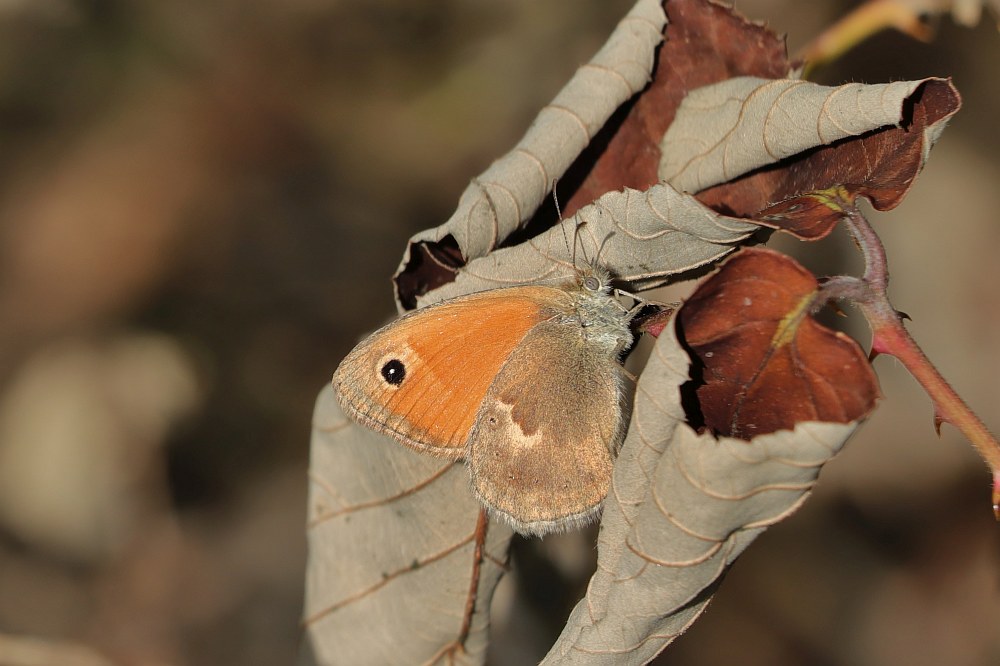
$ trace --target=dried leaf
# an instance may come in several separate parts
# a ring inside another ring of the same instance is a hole
[[[539,114],[520,142],[473,181],[460,198],[458,207],[449,220],[440,226],[414,235],[398,272],[404,273],[420,245],[436,245],[447,237],[456,244],[462,258],[469,259],[485,256],[530,218],[545,199],[555,179],[562,175],[619,106],[648,84],[656,48],[662,40],[662,30],[666,18],[660,5],[654,0],[640,0],[619,24],[602,48],[587,65],[582,66],[567,84]],[[402,288],[401,300],[405,301],[412,295]],[[433,250],[428,250],[431,257],[439,254]]]
[[[489,601],[504,567],[511,532],[508,527],[490,522],[482,540],[481,510],[470,490],[465,466],[418,454],[348,420],[340,410],[330,385],[320,393],[316,406],[311,451],[308,538],[309,542],[304,623],[315,663],[381,664],[398,662],[401,654],[411,663],[481,663],[486,651]]]
[[[688,359],[670,326],[659,339],[640,380],[629,433],[615,468],[612,492],[606,502],[599,541],[598,569],[590,583],[586,597],[577,604],[564,630],[542,664],[646,664],[695,620],[707,604],[724,571],[751,541],[767,527],[796,510],[806,498],[821,467],[839,450],[858,424],[799,423],[795,429],[757,437],[751,442],[697,434],[683,422],[679,387],[686,379]]]
[[[640,0],[593,62],[583,68],[538,119],[518,146],[473,182],[446,224],[413,237],[395,281],[401,310],[483,289],[566,279],[585,261],[594,259],[640,290],[725,256],[758,227],[746,220],[793,184],[840,177],[842,165],[810,162],[817,154],[867,140],[900,121],[899,114],[856,139],[846,138],[818,150],[815,135],[783,159],[768,153],[765,122],[747,163],[752,172],[699,194],[725,215],[664,183],[655,183],[660,141],[682,96],[691,88],[743,72],[768,77],[788,76],[781,40],[714,1],[673,0],[665,5],[676,22],[668,26],[652,85],[645,89],[663,29],[663,10],[654,2]],[[801,307],[816,285],[795,272],[787,299],[773,299],[775,273],[764,272],[763,294],[749,293],[775,316],[751,308],[750,328],[759,354],[718,368],[763,368],[772,413],[765,429],[787,428],[746,441],[697,434],[685,422],[679,386],[686,381],[689,363],[671,324],[664,331],[639,382],[628,436],[617,465],[602,524],[599,570],[546,663],[646,663],[701,612],[724,570],[760,531],[799,507],[823,465],[840,447],[866,413],[875,394],[854,351],[843,352],[842,339],[813,327]],[[510,532],[491,524],[483,541],[479,508],[470,493],[464,469],[415,454],[375,434],[348,426],[326,390],[320,397],[314,443],[307,618],[311,646],[319,659],[375,664],[401,654],[429,663],[448,657],[478,664],[484,656],[488,601],[501,571]],[[830,347],[837,363],[850,362],[855,384],[869,392],[836,414],[775,396],[772,386],[785,387]],[[574,217],[534,237],[536,213],[554,179],[571,167],[582,183],[570,198]],[[740,399],[734,433],[749,432],[745,397],[759,388],[755,377],[737,373],[728,393],[705,395],[706,403]],[[920,165],[948,113],[934,122],[910,126]],[[694,300],[694,324],[742,326],[731,309],[715,313]],[[902,98],[919,109],[921,93],[948,99],[935,79],[909,88]],[[794,336],[776,345],[773,324],[792,312],[800,313]],[[733,421],[717,404],[702,412]],[[950,105],[927,104],[929,118]],[[807,418],[832,418],[846,423],[800,422]],[[763,173],[764,194],[750,191]],[[723,159],[723,176],[736,174]],[[728,354],[733,346],[708,349]]]
[[[661,158],[661,144],[664,134],[674,121],[676,110],[689,91],[716,82],[747,75],[773,79],[787,77],[792,67],[787,59],[784,41],[766,26],[750,21],[726,4],[701,0],[671,0],[665,4],[668,19],[664,41],[659,50],[652,83],[617,115],[623,115],[621,120],[612,119],[591,146],[570,169],[569,181],[582,180],[580,186],[565,205],[566,214],[570,215],[607,192],[628,187],[643,190],[660,181],[658,169]]]
[[[578,269],[573,256],[595,258],[613,270],[614,275],[636,289],[647,289],[664,283],[666,278],[706,264],[726,254],[758,227],[748,222],[714,213],[690,196],[680,194],[666,185],[657,185],[644,192],[629,190],[608,193],[570,219],[529,241],[513,247],[498,249],[456,271],[455,279],[417,301],[419,305],[472,292],[527,283],[554,282],[571,278]]]
[[[900,122],[904,102],[922,82],[900,82],[878,85],[853,83],[837,87],[830,87],[799,80],[768,80],[751,77],[739,77],[694,90],[683,102],[675,120],[663,138],[664,149],[659,171],[661,177],[682,190],[696,192],[809,149]]]
[[[706,427],[719,434],[748,440],[757,435],[791,429],[803,421],[853,422],[867,416],[874,408],[879,392],[877,380],[865,353],[851,337],[825,327],[812,318],[810,310],[819,287],[813,275],[784,254],[757,248],[738,252],[696,290],[680,310],[678,324],[687,347],[694,356],[701,377],[694,387]]]
[[[876,85],[853,84],[832,88],[800,81],[741,78],[693,91],[685,100],[665,138],[661,175],[681,190],[699,192],[698,199],[717,210],[782,228],[804,238],[817,239],[828,234],[838,215],[818,224],[815,215],[823,216],[810,194],[841,187],[850,199],[865,195],[879,211],[891,209],[902,200],[927,158],[931,147],[961,103],[957,92],[949,80],[935,79]],[[784,202],[780,208],[765,209],[776,202]]]
[[[656,55],[666,17],[657,3],[640,0],[591,63],[587,64],[539,116],[519,145],[475,179],[462,196],[457,210],[445,224],[414,236],[395,278],[400,311],[471,291],[569,277],[576,253],[614,267],[617,276],[639,290],[666,283],[667,278],[722,257],[756,228],[751,224],[707,211],[692,199],[658,182],[659,143],[681,99],[691,87],[744,73],[782,77],[790,71],[782,42],[771,30],[746,20],[726,5],[700,0],[675,0],[666,4],[672,22],[666,27],[667,40]],[[566,211],[579,217],[535,240],[535,246],[491,253],[536,213],[556,177],[565,176],[572,182],[584,180],[567,202]],[[575,247],[577,220],[585,220],[592,243],[583,248]],[[641,197],[630,187],[646,190]],[[655,64],[655,78],[646,88]]]

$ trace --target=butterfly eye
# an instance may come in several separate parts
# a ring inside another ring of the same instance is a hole
[[[406,375],[406,370],[404,364],[397,359],[392,359],[385,363],[382,367],[380,371],[381,376],[388,384],[396,386],[402,383]]]
[[[583,286],[586,290],[594,292],[600,291],[602,286],[600,281],[597,277],[593,276],[586,276],[583,280]]]

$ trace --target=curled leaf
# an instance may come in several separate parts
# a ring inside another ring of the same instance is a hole
[[[453,660],[448,663],[482,663],[487,643],[489,598],[504,568],[511,531],[501,524],[480,524],[480,506],[472,495],[465,466],[414,453],[391,440],[350,422],[338,406],[330,385],[320,393],[316,407],[311,451],[308,536],[309,543],[304,618],[306,638],[316,664],[381,664],[397,662],[400,655],[408,655],[414,664]]]
[[[791,79],[769,80],[751,77],[738,77],[693,91],[683,102],[675,120],[663,139],[665,147],[659,170],[660,176],[682,190],[696,192],[810,149],[901,122],[904,103],[923,82],[899,82],[877,85],[855,83],[832,87]]]
[[[716,433],[748,440],[760,434],[793,429],[798,422],[814,420],[844,423],[861,420],[874,408],[878,393],[878,382],[864,352],[852,338],[815,322],[810,313],[819,286],[811,274],[787,256],[765,249],[745,249],[727,260],[720,270],[702,284],[679,311],[679,327],[701,375],[693,386],[704,425]]]
[[[693,88],[736,75],[786,76],[790,68],[782,41],[770,29],[749,21],[724,4],[699,0],[674,0],[662,4],[640,0],[616,29],[608,43],[542,111],[519,144],[471,182],[453,215],[443,225],[413,236],[395,279],[400,311],[471,291],[571,277],[575,260],[593,258],[612,268],[616,276],[638,290],[659,286],[671,277],[723,257],[757,228],[753,223],[707,209],[700,202],[662,182],[657,175],[661,140],[685,94]],[[563,209],[574,218],[525,243],[510,248],[502,246],[537,213],[556,177],[571,193]],[[671,17],[665,28],[664,6]]]
[[[667,185],[657,185],[644,192],[629,190],[606,193],[597,202],[579,211],[574,217],[528,241],[509,248],[501,248],[458,269],[453,282],[445,284],[418,301],[419,305],[481,290],[532,283],[556,283],[573,277],[579,267],[573,256],[594,258],[612,269],[615,277],[630,284],[633,289],[647,289],[664,283],[668,277],[706,264],[725,255],[758,228],[754,224],[715,213],[690,196],[681,194]]]
[[[596,260],[639,290],[729,254],[757,228],[752,216],[780,225],[803,209],[794,203],[758,214],[776,201],[823,191],[831,194],[787,227],[806,235],[823,235],[832,202],[863,193],[884,205],[899,200],[958,101],[950,82],[935,79],[885,88],[904,91],[901,112],[871,129],[831,114],[847,130],[842,138],[815,132],[800,144],[784,144],[777,157],[769,152],[780,125],[762,126],[744,166],[731,171],[725,158],[715,162],[723,180],[693,198],[657,180],[661,140],[681,99],[693,88],[741,74],[776,79],[789,75],[782,43],[768,30],[744,20],[719,2],[674,0],[663,4],[672,17],[663,45],[664,7],[650,0],[640,0],[593,62],[586,65],[538,118],[518,146],[472,182],[447,223],[413,237],[395,280],[400,309],[488,288],[564,280],[586,260]],[[602,523],[598,572],[545,663],[646,663],[699,615],[729,564],[760,531],[801,505],[819,471],[871,409],[878,392],[869,366],[854,344],[814,323],[807,314],[816,285],[811,275],[766,257],[735,261],[730,276],[707,284],[682,314],[683,333],[696,356],[702,414],[709,428],[752,441],[701,434],[688,425],[680,394],[691,364],[672,323],[664,327],[638,386],[628,437],[618,460]],[[463,468],[412,453],[387,439],[347,424],[327,389],[318,401],[310,496],[310,557],[307,587],[307,637],[321,663],[385,663],[402,653],[419,662],[453,661],[479,663],[484,659],[489,598],[502,571],[510,531],[483,522]],[[538,235],[533,219],[556,177],[568,175],[570,219]],[[826,117],[824,109],[805,103],[806,116],[783,106],[781,94],[769,108],[786,114],[790,134],[797,135],[799,121]],[[688,161],[705,147],[683,140],[672,145]],[[868,176],[857,169],[869,148],[877,158]],[[857,97],[870,100],[871,88],[857,88]],[[907,144],[899,154],[891,148],[896,140]],[[868,102],[853,111],[864,117]]]
[[[474,180],[461,196],[457,209],[444,224],[416,235],[411,239],[396,278],[398,286],[404,273],[412,272],[411,257],[420,246],[443,243],[456,246],[465,260],[485,256],[530,219],[549,193],[554,179],[560,178],[617,109],[649,82],[656,48],[662,40],[662,29],[666,19],[660,4],[654,0],[640,0],[622,20],[604,45],[591,61],[579,69],[571,80],[539,114],[519,143]],[[400,302],[411,302],[419,294],[399,293]],[[408,275],[401,281],[406,285],[419,284],[423,281]]]
[[[664,141],[664,160],[660,174],[681,190],[697,192],[701,202],[727,214],[749,218],[811,240],[826,236],[840,216],[829,200],[816,200],[816,193],[838,191],[849,203],[859,196],[867,197],[879,211],[896,207],[911,186],[943,128],[960,107],[960,98],[951,81],[937,78],[877,85],[853,84],[832,88],[800,81],[741,78],[703,88],[688,95]]]
[[[806,498],[822,465],[836,453],[858,424],[798,422],[793,430],[755,437],[751,442],[696,434],[684,421],[679,387],[687,378],[688,359],[671,325],[660,336],[639,382],[630,430],[615,468],[612,491],[606,503],[598,547],[598,565],[585,598],[579,602],[543,664],[645,664],[689,626],[708,603],[722,575],[737,556],[765,528],[793,512]]]
[[[787,77],[792,67],[787,59],[784,41],[768,27],[748,20],[728,4],[698,0],[671,0],[664,4],[668,20],[650,84],[611,119],[590,147],[571,168],[568,175],[568,181],[581,180],[580,185],[564,207],[568,216],[606,193],[626,188],[645,189],[662,180],[658,173],[659,164],[664,155],[661,151],[664,134],[674,122],[678,107],[691,90],[739,76],[753,76],[773,79]]]

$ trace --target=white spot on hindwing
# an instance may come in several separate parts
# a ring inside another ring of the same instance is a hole
[[[530,435],[526,434],[516,422],[513,417],[513,405],[495,401],[487,409],[483,416],[481,427],[491,430],[493,436],[505,442],[512,450],[519,451],[530,450],[542,442],[543,438],[541,430]]]

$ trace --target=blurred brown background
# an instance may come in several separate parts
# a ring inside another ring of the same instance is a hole
[[[353,342],[393,312],[389,279],[409,234],[444,221],[468,180],[515,143],[538,109],[597,48],[631,1],[465,1],[175,0],[5,0],[0,9],[0,664],[288,664],[296,656],[305,557],[304,520],[310,414],[314,397]],[[1000,664],[1000,530],[988,512],[988,477],[967,444],[947,425],[936,438],[929,401],[896,362],[876,361],[886,397],[879,412],[824,474],[814,499],[795,518],[769,532],[737,563],[708,614],[661,659],[664,664]],[[908,199],[894,213],[873,216],[889,250],[895,303],[914,318],[911,328],[926,351],[994,431],[1000,430],[999,223],[1000,34],[991,16],[971,30],[944,18],[931,45],[887,32],[817,75],[825,83],[953,76],[965,102]],[[579,592],[593,550],[580,535],[516,545],[517,572],[497,592],[493,664],[529,663],[541,657]],[[793,53],[853,2],[741,1],[741,11],[788,34]],[[806,250],[804,260],[820,272],[858,268],[849,242],[839,240]]]

